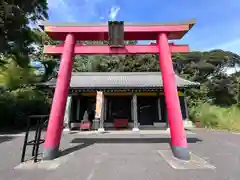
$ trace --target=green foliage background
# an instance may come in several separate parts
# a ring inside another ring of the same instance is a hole
[[[48,8],[47,0],[22,1],[0,0],[0,82],[1,86],[0,103],[0,129],[8,127],[13,128],[19,128],[25,126],[28,114],[48,114],[50,109],[51,99],[46,92],[37,89],[35,85],[38,83],[44,82],[56,75],[59,64],[60,57],[52,56],[47,56],[42,53],[44,43],[54,45],[60,43],[50,39],[44,32],[35,27],[39,20],[44,20],[48,18],[47,12]],[[177,53],[172,55],[174,69],[177,74],[183,78],[201,83],[201,89],[191,89],[186,91],[186,96],[188,103],[191,120],[195,121],[200,120],[203,127],[227,129],[230,130],[240,130],[239,116],[240,98],[240,72],[229,74],[225,73],[226,68],[234,68],[237,70],[240,66],[240,55],[231,52],[220,50],[213,50],[204,52]],[[119,56],[76,56],[74,60],[73,71],[78,72],[112,72],[110,71],[123,72],[159,71],[158,55],[121,55]],[[39,61],[42,65],[43,69],[41,72],[30,65],[31,60]],[[108,42],[95,41],[93,42],[83,42],[86,44],[105,44]],[[126,44],[136,44],[136,41],[127,41]]]

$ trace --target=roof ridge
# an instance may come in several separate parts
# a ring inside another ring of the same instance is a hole
[[[159,87],[159,88],[163,86],[162,74],[161,73],[156,71],[157,72],[73,72],[70,84],[71,89],[72,88],[96,88],[121,88],[150,88]],[[201,84],[194,82],[192,82],[188,80],[182,78],[175,74],[176,79],[176,83],[178,87],[187,87],[198,86]],[[49,86],[55,86],[56,84],[56,78],[54,78],[49,81],[45,84]]]
[[[97,76],[95,75],[103,76],[107,76],[111,75],[116,76],[129,75],[127,76],[131,75],[135,75],[133,76],[138,75],[161,75],[161,72],[157,72],[158,71],[154,72],[72,72],[72,76]]]

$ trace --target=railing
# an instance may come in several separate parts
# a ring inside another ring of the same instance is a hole
[[[25,136],[22,153],[21,160],[21,162],[23,162],[25,161],[25,157],[26,151],[27,146],[32,146],[32,158],[34,158],[34,162],[37,162],[39,147],[40,145],[44,143],[44,139],[41,139],[41,137],[42,129],[47,125],[48,121],[48,119],[49,115],[32,115],[28,117],[27,126]],[[36,123],[35,126],[36,127],[35,132],[34,139],[29,141],[28,140],[29,132],[31,129],[31,127],[32,123]]]

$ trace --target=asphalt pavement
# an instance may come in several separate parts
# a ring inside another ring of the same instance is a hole
[[[204,160],[215,168],[204,169],[194,167],[187,169],[174,169],[164,157],[159,154],[159,151],[170,151],[169,144],[169,135],[167,134],[117,134],[107,134],[99,135],[93,134],[87,135],[63,133],[61,144],[62,156],[56,160],[51,162],[47,162],[41,165],[32,163],[24,163],[28,166],[21,166],[20,161],[24,135],[0,135],[0,151],[1,155],[0,166],[0,180],[93,180],[162,180],[240,180],[240,134],[233,134],[228,132],[214,131],[199,129],[192,132],[197,133],[188,135],[189,149],[195,155]],[[30,148],[26,154],[30,155]],[[40,152],[43,150],[40,147]]]

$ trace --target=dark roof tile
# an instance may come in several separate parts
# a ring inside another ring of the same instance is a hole
[[[125,88],[159,88],[163,86],[161,74],[160,72],[82,72],[78,73],[72,73],[71,83],[70,84],[70,88]],[[198,83],[189,81],[182,78],[176,75],[176,82],[178,87],[188,87],[199,86],[200,84]],[[54,77],[53,79],[45,83],[45,85],[52,87],[54,87],[56,83],[56,79]]]

